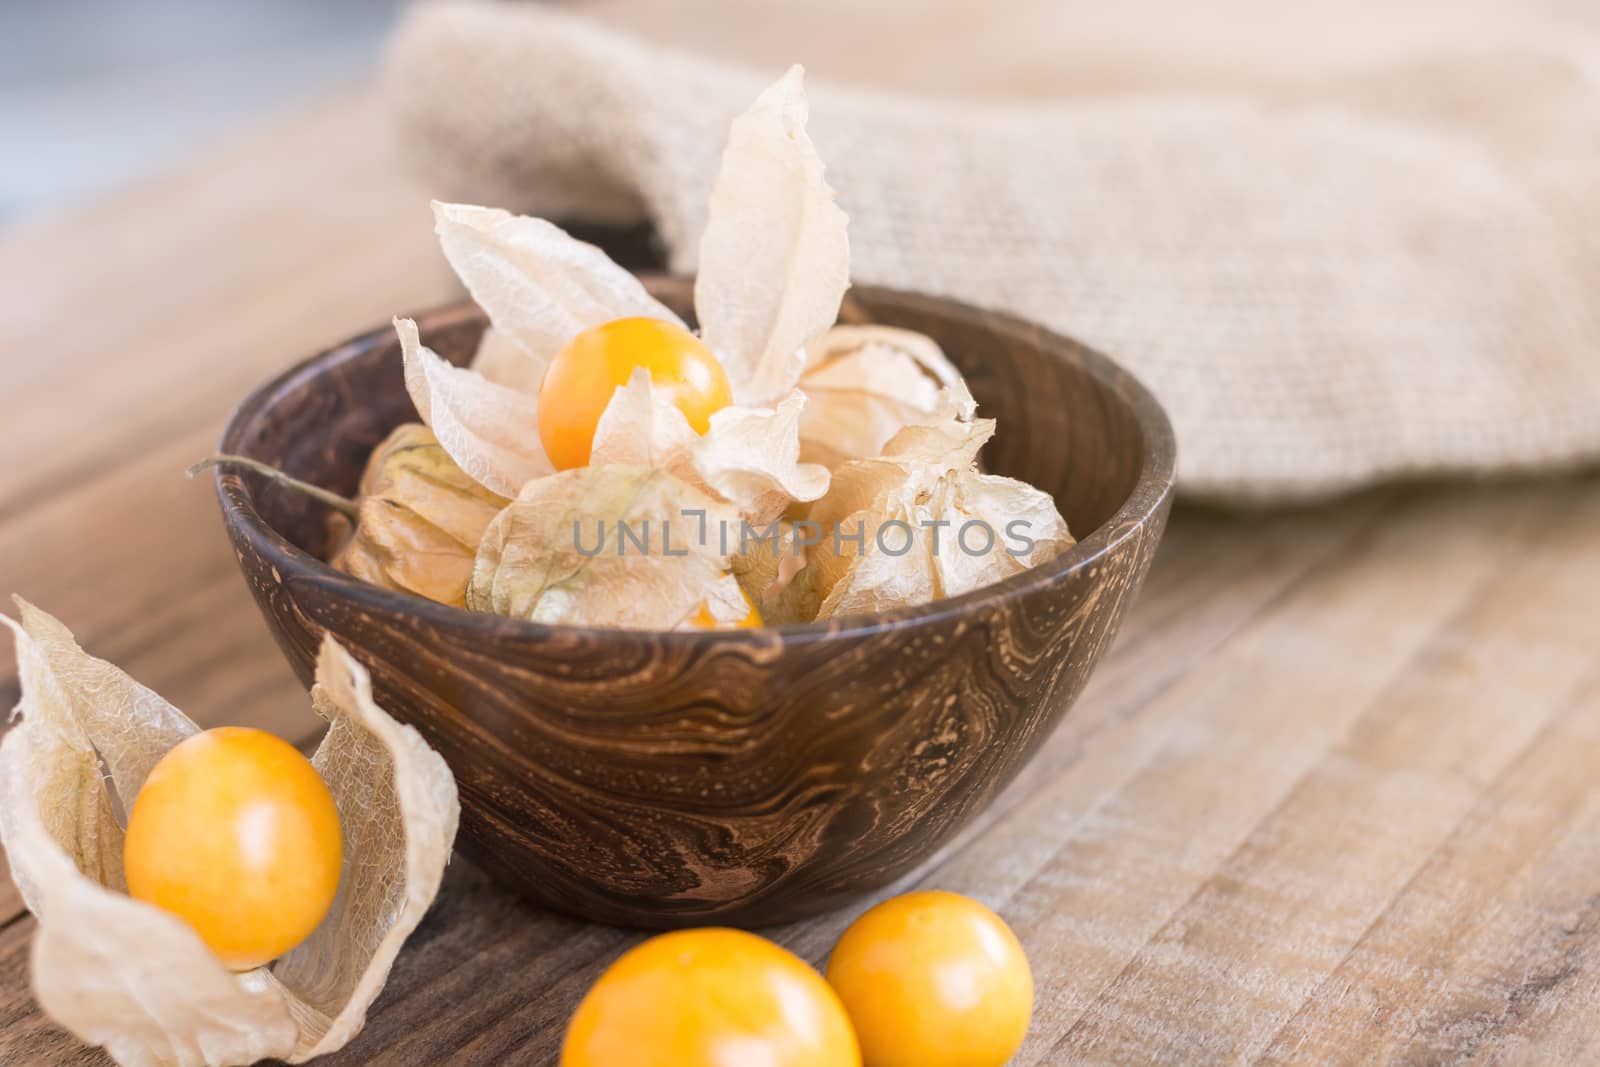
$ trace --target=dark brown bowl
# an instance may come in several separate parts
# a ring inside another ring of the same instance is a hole
[[[999,421],[984,464],[1051,491],[1080,543],[1051,563],[968,595],[890,614],[736,632],[651,632],[555,627],[456,609],[358,582],[321,562],[326,536],[322,506],[251,476],[223,470],[216,479],[224,518],[251,591],[294,670],[309,685],[320,635],[331,631],[371,670],[380,704],[442,752],[460,782],[462,852],[538,903],[597,921],[638,926],[777,923],[825,910],[909,871],[981,810],[1027,761],[1078,696],[1144,576],[1167,519],[1176,452],[1168,419],[1144,387],[1101,355],[1031,324],[941,299],[862,287],[852,290],[851,313],[932,335],[967,376],[982,413]],[[252,394],[232,418],[221,445],[342,493],[353,493],[369,450],[397,424],[414,419],[393,331],[387,326],[313,357]],[[485,323],[477,307],[462,304],[417,317],[425,343],[456,363],[469,359]],[[655,277],[650,288],[682,312],[690,306],[688,283]]]

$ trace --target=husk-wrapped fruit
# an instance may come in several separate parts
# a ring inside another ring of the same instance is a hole
[[[32,989],[41,1008],[60,1024],[125,1067],[187,1067],[254,1063],[265,1058],[300,1063],[340,1049],[359,1032],[401,948],[437,895],[460,816],[457,789],[449,768],[412,728],[396,722],[374,702],[368,673],[330,636],[322,644],[310,703],[329,725],[309,764],[335,805],[342,847],[338,890],[330,909],[308,938],[269,966],[236,973],[240,960],[219,955],[193,921],[128,894],[142,860],[124,865],[129,843],[116,808],[138,808],[146,786],[169,753],[201,735],[192,719],[110,663],[87,655],[62,623],[19,598],[17,622],[0,613],[0,634],[9,629],[15,641],[20,695],[16,718],[0,743],[0,835],[17,889],[37,920],[30,952]]]
[[[335,568],[385,588],[404,591],[463,608],[478,546],[486,527],[510,501],[483,487],[456,465],[427,427],[417,422],[399,426],[373,451],[361,481],[357,523],[351,538],[330,561]]]

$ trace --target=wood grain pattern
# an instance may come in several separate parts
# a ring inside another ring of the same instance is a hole
[[[1170,429],[1155,402],[1129,377],[1081,346],[1010,318],[943,301],[857,287],[852,305],[878,321],[925,332],[940,341],[1000,428],[984,455],[989,468],[1050,490],[1081,542],[1058,559],[985,591],[892,615],[737,633],[660,633],[543,626],[457,610],[370,586],[323,566],[327,514],[316,502],[226,467],[216,475],[224,514],[250,588],[298,673],[309,680],[323,631],[332,631],[369,667],[380,702],[443,753],[462,787],[462,850],[537,903],[594,920],[644,926],[783,922],[835,906],[907,872],[980,811],[1037,749],[1082,689],[1145,574],[1165,524],[1175,461]],[[311,483],[351,493],[373,445],[413,415],[392,331],[384,327],[293,369],[246,400],[224,436],[223,450],[261,460]],[[458,363],[471,358],[485,322],[475,307],[463,306],[417,317],[426,344]],[[693,297],[688,282],[652,278],[655,294],[686,313]]]
[[[1600,614],[1585,606],[1600,537],[1600,476],[1517,485],[1390,489],[1320,508],[1232,515],[1180,505],[1138,603],[1065,724],[985,814],[895,888],[921,883],[971,893],[997,907],[1025,940],[1039,980],[1036,1020],[1017,1067],[1075,1063],[1591,1063],[1600,1060],[1600,680]],[[302,692],[248,601],[207,487],[182,482],[181,469],[213,446],[228,408],[246,389],[324,343],[402,308],[441,304],[455,294],[427,230],[426,194],[395,175],[372,100],[361,94],[320,103],[89,210],[0,234],[1,446],[20,461],[0,466],[0,592],[20,591],[70,622],[93,652],[112,657],[209,724],[246,720],[303,740],[313,728]],[[638,936],[529,908],[458,856],[437,906],[406,948],[365,1032],[330,1064],[552,1064],[567,1014],[598,971]],[[106,1064],[40,1016],[25,986],[32,918],[0,911],[0,1064]],[[865,902],[770,932],[806,958],[817,961]],[[16,696],[11,658],[0,654],[0,695]]]

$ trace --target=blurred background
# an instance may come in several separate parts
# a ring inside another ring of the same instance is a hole
[[[71,204],[153,172],[248,119],[357,77],[376,63],[386,33],[404,0],[5,0],[0,6],[0,136],[9,147],[0,171],[0,221]]]
[[[1186,456],[1179,488],[1198,497],[1257,503],[1312,499],[1397,477],[1562,468],[1600,454],[1600,313],[1591,309],[1600,263],[1600,11],[1594,0],[1221,0],[1201,6],[1177,0],[872,0],[505,0],[227,0],[63,0],[29,3],[0,3],[0,227],[31,272],[45,246],[58,273],[28,279],[57,298],[93,281],[86,265],[151,270],[161,254],[190,265],[172,237],[189,227],[197,244],[271,214],[270,240],[232,241],[197,281],[215,282],[220,266],[295,283],[287,294],[334,309],[318,342],[453,288],[422,221],[429,197],[484,203],[631,235],[609,245],[626,262],[690,271],[717,155],[734,107],[792,61],[807,65],[815,136],[851,221],[854,278],[1011,310],[1104,349],[1150,383],[1175,420]],[[58,325],[17,285],[0,305],[0,325],[33,342]],[[132,313],[197,306],[206,286],[145,292]],[[393,288],[358,254],[367,241],[384,247]],[[334,263],[323,253],[337,239],[351,262]]]
[[[1011,0],[999,4],[962,0],[809,0],[574,0],[552,4],[657,42],[770,70],[802,56],[811,71],[830,81],[973,99],[1062,96],[1256,84],[1265,79],[1312,84],[1344,70],[1376,66],[1424,41],[1448,54],[1452,41],[1476,43],[1502,23],[1508,9],[1521,8],[1550,25],[1591,29],[1600,24],[1600,5],[1588,0],[1407,0],[1403,3],[1240,0],[1193,6],[1150,0],[1107,8],[1077,0]],[[7,0],[0,4],[0,134],[11,147],[0,170],[0,220],[71,203],[146,175],[247,120],[304,101],[333,86],[355,82],[376,69],[388,34],[409,4],[404,0]]]
[[[728,118],[791,61],[809,67],[813,134],[851,220],[853,277],[1011,310],[1103,349],[1153,387],[1178,427],[1181,501],[1140,603],[1049,766],[1053,781],[968,869],[1026,880],[1053,952],[1040,1003],[1132,1005],[1079,1033],[1190,1043],[1228,1058],[1250,1058],[1327,1007],[1321,1048],[1362,1059],[1344,1015],[1420,1040],[1408,1060],[1515,1059],[1546,1025],[1582,1050],[1544,1062],[1595,1062],[1595,938],[1600,716],[1593,662],[1600,637],[1600,174],[1600,0],[580,0],[495,6],[408,0],[0,0],[0,598],[17,592],[65,621],[82,642],[208,725],[258,725],[305,744],[322,728],[247,594],[210,485],[184,479],[240,400],[306,356],[402,314],[462,298],[429,225],[430,196],[658,229],[674,264],[688,271]],[[563,1015],[572,972],[552,997],[545,968],[507,968],[501,926],[468,907],[451,919],[494,939],[446,991],[505,983],[513,990],[480,1013],[436,1012],[464,1048],[526,1052],[532,1007]],[[0,880],[0,1064],[68,1061],[31,1035],[20,898]],[[402,1060],[418,1020],[400,1010],[368,1031]],[[17,675],[0,639],[0,712],[17,700]],[[1103,897],[1076,896],[1092,867],[1119,874]],[[1376,975],[1369,995],[1344,997],[1350,961]],[[1080,941],[1076,914],[1089,899],[1103,935]],[[1269,993],[1315,988],[1335,992],[1330,1005]],[[1152,1028],[1151,1004],[1184,1016]],[[1273,1002],[1247,1012],[1241,991]]]
[[[372,71],[405,0],[7,0],[0,4],[0,134],[11,147],[0,171],[0,220],[69,203],[148,174],[244,120],[293,104]],[[1369,61],[1417,28],[1441,40],[1470,33],[1501,2],[1413,0],[1403,5],[1235,0],[1181,11],[1166,5],[1155,24],[1139,4],[1123,5],[1125,15],[1098,10],[1087,27],[1079,0],[1012,0],[1008,3],[942,3],[935,6],[905,0],[724,3],[719,0],[579,0],[561,5],[660,42],[703,52],[734,55],[761,67],[781,66],[803,51],[809,67],[834,81],[891,85],[923,92],[985,97],[1103,91],[1127,80],[1123,61],[1134,51],[1167,52],[1168,82],[1226,81],[1241,48],[1292,77],[1314,77],[1329,60],[1323,46],[1284,50],[1283,38],[1319,24],[1371,21],[1376,32],[1345,59]],[[1596,19],[1591,0],[1521,0],[1528,6],[1580,22]],[[1212,62],[1207,53],[1218,40],[1228,45],[1227,61]],[[1148,64],[1140,64],[1139,87],[1150,88]]]

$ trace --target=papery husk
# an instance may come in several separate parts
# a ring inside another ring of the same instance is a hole
[[[749,602],[767,623],[788,622],[777,596],[804,563],[804,553],[794,550],[792,524],[775,521],[795,499],[814,500],[826,491],[829,475],[818,466],[799,463],[798,414],[805,399],[797,393],[780,410],[732,408],[714,414],[706,436],[697,436],[681,412],[654,391],[647,372],[639,368],[625,387],[619,387],[597,427],[590,466],[629,465],[664,470],[704,493],[731,503],[747,524],[729,535],[730,567]],[[778,542],[759,536],[770,528],[778,531]]]
[[[724,497],[756,522],[780,514],[793,502],[815,500],[826,490],[826,472],[800,461],[798,413],[805,400],[789,400],[806,360],[805,344],[831,326],[848,283],[847,223],[823,177],[823,166],[805,132],[807,109],[801,68],[795,66],[732,125],[703,240],[696,303],[706,342],[724,365],[737,402],[701,441],[690,441],[680,414],[654,396],[648,378],[619,387],[596,429],[590,463],[654,466]],[[498,209],[434,202],[435,225],[445,256],[491,321],[471,368],[456,368],[420,344],[414,324],[398,319],[408,389],[421,417],[456,464],[485,488],[505,498],[554,471],[539,440],[536,397],[550,360],[582,330],[621,318],[641,316],[677,323],[681,320],[599,249],[575,239],[543,219],[512,216]]]
[[[788,394],[798,379],[805,361],[804,346],[834,323],[850,278],[847,220],[825,179],[823,165],[805,129],[808,115],[802,67],[794,66],[733,123],[711,198],[707,225],[700,244],[694,307],[706,343],[723,361],[738,405],[769,406]]]
[[[739,517],[731,508],[664,470],[641,467],[590,465],[534,481],[489,525],[481,542],[467,601],[471,609],[550,623],[656,629],[677,628],[706,606],[716,622],[737,622],[749,611],[735,583],[722,582],[730,567],[724,540],[737,542]],[[626,523],[645,547],[623,539],[619,522]]]
[[[512,497],[527,481],[551,473],[554,469],[540,444],[536,397],[491,381],[471,369],[454,366],[421,343],[414,320],[397,318],[393,321],[401,344],[407,390],[420,416],[454,463],[482,486],[503,497]]]
[[[816,618],[878,613],[966,593],[1050,560],[1074,542],[1050,495],[1017,480],[978,472],[976,454],[995,429],[993,421],[951,417],[937,423],[907,427],[889,441],[881,458],[846,462],[836,470],[828,496],[813,506],[811,517],[828,534],[809,552],[806,569],[791,595],[793,611]],[[980,527],[968,531],[970,552],[961,550],[960,531],[966,522],[985,522],[994,533],[990,548]],[[879,531],[891,551],[880,548]]]
[[[469,365],[470,369],[494,384],[525,394],[536,397],[548,367],[547,363],[530,359],[511,336],[490,325],[483,333],[473,359]]]
[[[574,238],[545,219],[512,215],[500,209],[435,202],[433,206],[436,231],[446,258],[497,331],[520,348],[539,371],[582,330],[619,318],[648,316],[681,325],[679,317],[649,294],[637,277],[612,261],[600,248]]]
[[[410,593],[462,608],[482,531],[510,501],[484,488],[455,464],[428,428],[418,422],[400,425],[373,450],[360,483],[358,523],[350,539],[330,561],[335,568],[382,587]]]
[[[640,366],[634,370],[628,383],[617,388],[597,423],[589,461],[591,466],[619,465],[660,469],[706,489],[694,471],[693,457],[700,438],[681,411],[656,391],[647,370]]]
[[[700,480],[752,522],[761,526],[781,516],[793,501],[814,502],[826,493],[830,479],[828,470],[820,465],[800,462],[799,424],[807,398],[796,390],[774,408],[729,407],[713,414],[706,434],[694,446],[693,467]]]
[[[806,546],[800,543],[795,524],[781,520],[772,527],[748,528],[737,550],[730,557],[730,568],[748,601],[759,611],[764,624],[773,625],[809,621],[814,615],[819,596],[803,593],[796,586],[796,579],[806,574]],[[776,536],[762,536],[771,529]]]
[[[646,370],[639,368],[625,386],[618,387],[597,426],[589,465],[622,465],[658,468],[733,506],[747,520],[762,527],[784,513],[793,503],[815,501],[826,492],[830,475],[824,467],[800,462],[799,420],[807,399],[797,390],[775,408],[726,407],[712,415],[706,434],[698,436],[680,411],[655,390]]]
[[[244,1064],[275,1057],[298,1063],[338,1049],[360,1030],[398,951],[434,898],[451,851],[458,815],[457,789],[446,765],[412,729],[395,722],[373,703],[367,674],[333,639],[324,639],[312,704],[331,724],[312,762],[328,784],[340,814],[346,854],[340,888],[327,917],[307,941],[270,967],[237,974],[225,970],[194,932],[176,917],[126,895],[121,863],[123,837],[101,770],[102,764],[126,807],[159,757],[199,728],[178,710],[110,664],[84,654],[62,623],[18,598],[21,624],[0,615],[15,636],[21,688],[20,718],[0,742],[0,832],[18,889],[39,923],[32,952],[33,991],[40,1005],[58,1023],[128,1067]]]
[[[641,282],[595,246],[579,241],[548,221],[484,207],[434,202],[435,228],[446,258],[490,321],[470,368],[456,368],[420,344],[410,320],[396,320],[405,357],[407,388],[420,415],[458,466],[489,490],[509,499],[528,481],[554,473],[538,432],[537,395],[552,358],[585,329],[621,318],[646,316],[681,325],[681,319],[647,292]]]
[[[962,376],[931,337],[912,331],[877,325],[841,325],[827,331],[807,345],[805,370],[798,385],[809,399],[800,419],[801,459],[834,469],[847,460],[878,457],[889,440],[904,427],[939,422],[953,409],[962,419],[971,419],[976,405]]]

